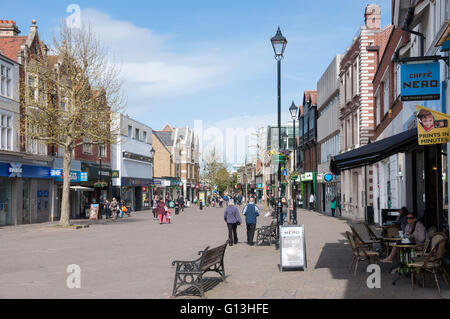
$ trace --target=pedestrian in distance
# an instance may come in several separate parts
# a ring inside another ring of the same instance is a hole
[[[114,219],[117,219],[119,215],[120,207],[119,209],[119,204],[116,198],[113,198],[113,199],[110,206],[111,211]]]
[[[332,212],[332,216],[335,217],[336,213],[337,200],[335,196],[331,202],[330,207]]]
[[[224,215],[224,219],[227,224],[228,230],[228,240],[229,246],[233,246],[233,244],[237,244],[238,242],[237,230],[237,226],[240,226],[242,222],[239,212],[239,211],[235,205],[234,207],[234,202],[232,199],[229,206],[225,209]]]
[[[156,210],[158,201],[158,197],[156,196],[155,196],[152,201],[152,210],[154,218],[154,220],[157,220],[157,214]]]
[[[110,218],[110,212],[111,214],[110,206],[110,202],[107,200],[106,200],[104,205],[105,213],[105,218],[108,219]]]
[[[165,208],[166,208],[165,204],[163,199],[161,199],[158,203],[156,208],[156,212],[157,212],[160,224],[163,224],[163,218],[166,212]]]
[[[171,222],[171,209],[169,207],[165,207],[166,212],[165,214],[166,224],[170,224]]]
[[[288,204],[286,199],[284,196],[281,201],[281,206],[282,204],[281,211],[281,217],[284,225],[286,217],[288,208]],[[280,220],[281,219],[278,219],[279,223],[281,223]]]
[[[255,230],[256,228],[257,218],[259,215],[259,210],[255,203],[255,199],[252,197],[250,197],[249,203],[244,207],[243,211],[243,215],[244,215],[246,219],[247,237],[247,244],[251,246],[254,246],[254,242],[253,242]]]
[[[309,200],[309,205],[310,210],[314,210],[315,206],[315,197],[314,193],[311,193]]]

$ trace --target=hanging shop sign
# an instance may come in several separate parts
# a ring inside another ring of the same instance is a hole
[[[305,270],[307,267],[305,238],[304,225],[298,225],[293,226],[280,226],[280,270],[282,271],[285,269],[295,270],[296,269],[301,270]]]
[[[112,170],[111,173],[111,178],[120,178],[120,174],[119,170]]]
[[[416,106],[417,116],[418,144],[423,145],[444,144],[450,142],[450,132],[448,123],[450,118],[450,116],[419,105]]]
[[[401,64],[401,100],[406,101],[440,100],[440,66],[439,62],[431,62],[427,63],[417,63]]]
[[[304,181],[313,181],[314,179],[313,174],[312,172],[308,172],[301,175],[301,179],[302,183]]]
[[[333,180],[333,174],[325,174],[324,179],[327,183],[332,182]]]

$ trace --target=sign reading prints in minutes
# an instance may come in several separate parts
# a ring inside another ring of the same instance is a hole
[[[419,105],[416,106],[417,114],[418,144],[423,145],[444,144],[450,142],[450,132],[448,123],[450,116]]]

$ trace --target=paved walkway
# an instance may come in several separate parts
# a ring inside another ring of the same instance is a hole
[[[135,213],[133,217],[115,222],[100,221],[87,228],[76,230],[59,228],[53,223],[1,228],[0,233],[0,298],[170,298],[175,270],[171,265],[171,260],[190,260],[196,258],[196,252],[209,245],[213,247],[225,243],[228,232],[223,221],[223,209],[209,208],[202,211],[191,208],[177,216],[173,216],[173,225],[158,225],[150,212]],[[273,247],[251,247],[245,244],[245,227],[239,227],[240,244],[227,248],[225,260],[227,283],[220,283],[205,294],[209,298],[397,298],[440,298],[434,285],[434,281],[429,277],[426,289],[418,288],[412,290],[409,278],[401,279],[395,287],[390,284],[394,276],[383,267],[381,289],[370,289],[365,285],[369,273],[365,273],[366,264],[361,264],[356,277],[347,272],[351,259],[351,251],[344,234],[348,229],[347,221],[304,210],[299,210],[299,221],[305,224],[308,265],[306,272],[278,272],[279,252]],[[76,264],[82,268],[81,289],[68,289],[66,285],[66,266]],[[450,298],[450,292],[442,282],[442,297]],[[270,224],[271,218],[259,217],[259,224]]]

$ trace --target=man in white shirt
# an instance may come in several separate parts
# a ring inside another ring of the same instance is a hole
[[[309,201],[310,206],[310,210],[314,210],[315,196],[313,193],[311,193]]]

